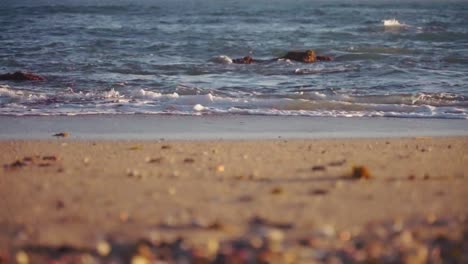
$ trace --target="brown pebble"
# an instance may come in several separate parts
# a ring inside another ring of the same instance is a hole
[[[234,179],[238,180],[242,180],[246,178],[244,175],[239,175],[234,177],[236,178]]]
[[[326,169],[326,167],[322,165],[317,165],[312,167],[312,171],[325,171]]]
[[[169,149],[172,148],[168,145],[164,145],[160,148],[163,149]]]
[[[214,221],[214,222],[208,225],[207,228],[207,229],[214,230],[222,230],[224,227],[224,225],[218,221]]]
[[[351,238],[352,237],[351,232],[347,231],[341,231],[338,236],[341,241],[349,241]]]
[[[64,202],[61,200],[57,200],[55,206],[57,210],[63,209],[65,206]]]
[[[55,161],[57,160],[57,157],[55,156],[44,156],[42,159],[42,160]]]
[[[315,189],[311,191],[310,194],[313,195],[324,195],[328,193],[330,191],[323,189]]]
[[[52,165],[49,163],[39,163],[38,166],[41,167],[48,167]]]
[[[274,194],[275,195],[283,193],[283,189],[280,187],[276,187],[271,190],[271,194]]]
[[[192,158],[185,158],[184,161],[184,163],[193,163],[196,161]]]
[[[137,146],[133,146],[128,149],[130,150],[141,150],[142,148],[142,146],[136,145]]]
[[[57,133],[52,136],[59,137],[68,137],[70,134],[67,132],[59,132],[61,133]]]
[[[163,159],[162,157],[158,158],[154,158],[148,159],[148,163],[160,163],[164,160]]]
[[[12,164],[7,164],[3,166],[6,168],[18,168],[28,165],[22,161],[18,160],[15,160],[17,161],[10,163]]]
[[[411,180],[412,181],[416,179],[416,176],[412,174],[408,176],[408,180]]]
[[[31,157],[24,157],[23,160],[25,162],[33,162],[33,158]]]
[[[122,210],[119,214],[119,218],[121,222],[127,222],[129,219],[129,214],[127,212],[123,211]]]
[[[352,175],[350,176],[354,179],[371,179],[372,177],[372,176],[369,171],[367,167],[363,166],[353,166],[352,171]]]

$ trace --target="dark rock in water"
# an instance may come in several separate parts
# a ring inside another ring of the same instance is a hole
[[[42,81],[46,79],[38,75],[30,73],[26,73],[19,71],[16,72],[12,73],[0,74],[0,80],[4,80],[23,81],[29,81],[27,80],[34,81]]]
[[[243,64],[262,63],[273,62],[279,59],[287,59],[292,61],[296,61],[306,63],[312,63],[318,61],[331,61],[332,59],[331,57],[327,56],[317,56],[314,50],[307,50],[305,51],[292,51],[288,52],[285,56],[277,58],[265,60],[259,60],[255,59],[250,56],[246,56],[242,58],[234,59],[232,61],[233,63],[238,64]]]
[[[333,59],[329,56],[316,56],[316,59],[319,61],[330,61]]]
[[[310,63],[317,61],[317,57],[315,51],[313,50],[308,50],[306,51],[294,51],[288,52],[285,56],[281,57],[284,59],[288,59],[293,61],[297,61],[301,62]]]
[[[240,64],[250,64],[255,61],[253,59],[251,56],[245,56],[245,57],[237,59],[233,59],[233,63]]]

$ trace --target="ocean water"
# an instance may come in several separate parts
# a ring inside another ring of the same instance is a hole
[[[449,118],[468,119],[468,1],[389,1],[223,0],[95,1],[73,0],[52,1],[1,0],[0,13],[0,73],[22,70],[45,76],[46,81],[30,82],[0,81],[0,115],[20,116],[27,115],[150,114],[159,115],[257,115],[355,117]],[[230,63],[231,59],[249,55],[259,59],[279,57],[288,51],[314,49],[317,53],[332,56],[334,61],[308,64],[283,60],[263,64],[239,65]]]

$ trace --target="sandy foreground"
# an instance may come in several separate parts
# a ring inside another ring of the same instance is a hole
[[[85,263],[99,263],[112,260],[116,263],[151,263],[156,259],[166,259],[167,263],[311,263],[318,262],[351,263],[374,259],[384,263],[398,260],[409,263],[425,263],[430,260],[442,259],[449,263],[461,263],[468,260],[468,137],[416,137],[412,138],[351,139],[176,141],[79,141],[66,138],[54,140],[18,140],[0,141],[0,250],[0,263],[40,263],[50,258],[69,264],[74,257]],[[187,262],[171,261],[177,255]],[[228,259],[239,258],[245,262],[236,262]]]

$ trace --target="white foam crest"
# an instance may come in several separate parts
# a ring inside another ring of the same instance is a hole
[[[385,27],[404,27],[407,25],[403,23],[401,23],[397,20],[394,18],[390,19],[388,19],[382,20],[382,21]]]
[[[398,105],[428,105],[440,107],[441,106],[468,106],[468,101],[458,95],[443,93],[420,93],[415,95],[409,94],[399,94],[377,95],[358,95],[352,96],[344,94],[335,94],[329,95],[318,92],[310,92],[312,93],[301,94],[299,98],[314,100],[339,101],[350,103],[369,104]]]
[[[455,105],[460,106],[468,106],[468,101],[461,97],[457,95],[446,93],[436,93],[432,94],[424,93],[420,93],[411,97],[411,104],[417,105],[424,104],[432,105],[437,106],[451,106]]]
[[[21,91],[11,89],[11,87],[7,85],[0,85],[0,96],[10,97],[13,98],[20,97],[24,95],[25,94]]]
[[[225,64],[229,64],[233,63],[233,59],[228,56],[224,55],[221,55],[213,57],[208,61],[215,63]]]
[[[151,99],[170,98],[179,98],[179,94],[174,92],[175,93],[169,94],[164,94],[157,92],[149,91],[143,90],[145,89],[141,89],[134,93],[133,92],[133,96],[144,99]]]
[[[107,91],[104,92],[103,95],[104,98],[120,98],[122,97],[118,91],[114,91],[116,90],[113,88],[111,90]]]
[[[468,112],[464,111],[459,112],[455,112],[439,109],[432,109],[428,106],[428,111],[407,112],[401,111],[379,111],[379,109],[367,110],[358,110],[350,111],[335,109],[309,110],[294,110],[272,109],[246,109],[233,107],[226,110],[219,110],[213,109],[213,112],[222,113],[238,114],[259,115],[291,116],[300,116],[323,117],[388,117],[411,118],[431,118],[454,119],[468,119]]]
[[[46,95],[38,93],[29,92],[29,91],[18,90],[14,89],[7,85],[0,85],[0,97],[6,97],[8,101],[8,99],[10,99],[22,101],[31,101],[45,99]]]
[[[206,108],[204,106],[200,104],[197,104],[192,108],[196,111],[202,111]]]

